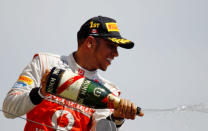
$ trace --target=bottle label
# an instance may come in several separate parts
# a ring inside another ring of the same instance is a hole
[[[46,86],[46,91],[52,94],[56,94],[57,89],[58,85],[60,79],[62,74],[63,74],[64,70],[56,68],[57,67],[53,67],[49,75],[48,80]]]
[[[74,73],[69,70],[66,70],[63,74],[58,86],[57,94],[62,97],[66,98],[73,101],[77,101],[77,96],[78,98],[79,91],[84,80],[84,76],[81,76]]]
[[[77,99],[81,85],[84,79],[85,78],[81,77],[79,79],[72,83],[71,83],[68,81],[67,80],[68,83],[62,86],[60,87],[66,86],[64,87],[65,89],[60,93],[56,93],[60,96],[66,98],[73,101],[77,101]]]
[[[89,81],[85,79],[82,85],[80,90],[78,102],[81,104],[83,104],[84,100],[84,99],[86,96],[88,88],[90,84],[90,81]]]

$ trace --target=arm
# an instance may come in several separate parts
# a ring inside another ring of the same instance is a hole
[[[112,114],[112,110],[108,109],[96,109],[93,115],[91,123],[91,130],[89,131],[96,131],[96,126],[98,121],[102,119],[105,119]]]
[[[10,118],[15,118],[16,116],[20,116],[25,114],[35,107],[35,103],[36,104],[41,101],[37,94],[39,90],[37,87],[40,87],[40,80],[42,73],[41,65],[39,57],[35,57],[24,69],[20,75],[19,79],[16,82],[12,88],[8,93],[5,99],[4,100],[3,106],[3,110],[10,113],[15,115],[15,116],[4,113],[5,117]]]

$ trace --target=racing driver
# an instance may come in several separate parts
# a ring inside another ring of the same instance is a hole
[[[122,37],[121,36],[115,20],[111,18],[101,16],[97,16],[86,21],[81,27],[77,34],[78,46],[78,50],[67,56],[47,53],[39,53],[35,54],[31,62],[27,65],[19,76],[18,80],[16,81],[4,100],[3,106],[3,110],[9,113],[4,113],[5,117],[9,118],[13,118],[24,115],[26,114],[27,120],[24,130],[27,131],[52,131],[56,130],[77,131],[95,131],[97,122],[102,119],[108,119],[114,122],[118,128],[124,123],[124,119],[135,119],[136,116],[137,106],[129,100],[121,99],[119,106],[119,108],[113,110],[111,109],[93,109],[59,97],[45,92],[46,80],[49,71],[54,67],[70,70],[73,72],[86,77],[102,84],[112,91],[116,96],[120,96],[120,90],[109,81],[100,76],[97,72],[98,69],[105,71],[113,59],[118,56],[117,46],[129,49],[135,45],[133,42]]]

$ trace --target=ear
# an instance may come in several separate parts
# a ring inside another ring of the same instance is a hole
[[[87,40],[86,41],[86,47],[89,49],[94,49],[96,46],[96,41],[94,37],[92,36],[88,36]]]

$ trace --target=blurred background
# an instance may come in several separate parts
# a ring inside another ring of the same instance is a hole
[[[98,72],[119,87],[122,91],[121,97],[129,99],[144,109],[145,117],[138,117],[134,120],[126,120],[120,131],[204,131],[208,130],[208,63],[208,18],[207,11],[208,1],[204,0],[104,0],[106,1],[92,0],[85,1],[79,0],[74,1],[66,0],[0,0],[0,42],[1,46],[0,51],[1,60],[0,69],[1,76],[0,77],[1,84],[0,93],[0,108],[2,108],[3,100],[25,66],[31,61],[34,54],[38,52],[47,52],[64,55],[68,55],[77,49],[76,34],[82,24],[88,19],[95,16],[100,15],[111,17],[117,20],[121,35],[135,42],[135,47],[130,50],[119,48],[119,57],[114,60],[106,72]],[[26,121],[20,118],[12,119],[6,119],[0,110],[0,120],[1,130],[14,131],[19,131],[23,130]]]

